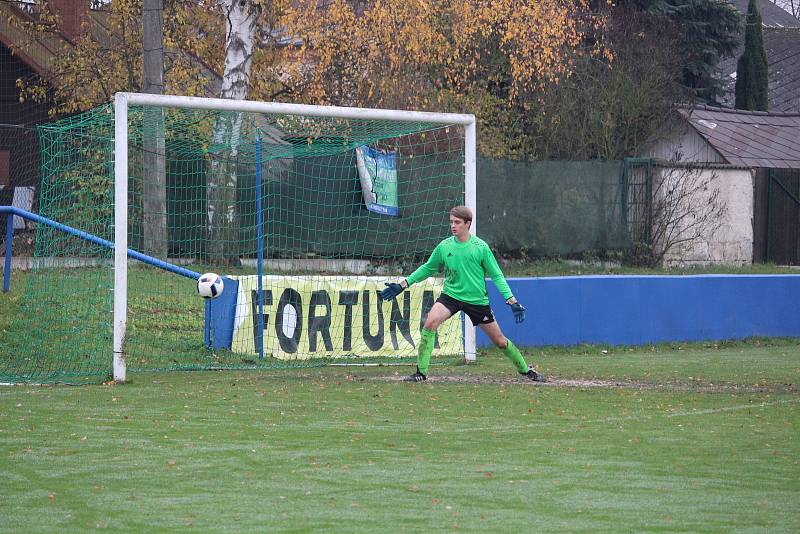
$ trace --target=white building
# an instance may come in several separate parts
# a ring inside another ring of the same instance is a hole
[[[726,203],[727,208],[717,229],[684,246],[678,246],[665,256],[665,263],[672,264],[712,263],[741,264],[766,261],[781,264],[800,264],[800,113],[767,113],[707,107],[680,109],[680,127],[669,137],[652,148],[648,156],[664,161],[659,171],[662,176],[671,169],[690,167],[696,171],[698,180],[705,179],[719,189],[718,201]],[[698,204],[708,200],[699,195]]]

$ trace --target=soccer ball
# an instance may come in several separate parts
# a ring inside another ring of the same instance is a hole
[[[207,299],[212,299],[217,297],[222,294],[224,287],[223,278],[214,273],[206,273],[201,275],[197,282],[197,291],[200,296]]]

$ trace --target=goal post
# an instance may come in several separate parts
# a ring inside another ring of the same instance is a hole
[[[227,177],[230,183],[179,183],[172,177],[166,204],[185,206],[201,198],[208,206],[207,228],[194,231],[174,227],[188,215],[170,212],[159,214],[168,224],[166,232],[172,244],[178,234],[206,234],[207,243],[177,246],[169,244],[169,253],[226,276],[225,303],[220,299],[205,303],[207,335],[222,332],[231,338],[222,351],[251,354],[236,361],[247,362],[263,360],[266,340],[259,340],[261,321],[266,317],[280,340],[272,345],[271,356],[297,348],[303,327],[303,343],[328,347],[328,354],[367,355],[350,336],[354,328],[390,329],[393,343],[408,341],[403,355],[410,358],[414,344],[411,311],[424,314],[435,286],[387,309],[385,318],[375,296],[383,282],[409,273],[446,233],[446,207],[461,203],[471,207],[476,218],[476,124],[474,115],[306,105],[118,92],[114,100],[113,180],[114,194],[113,379],[123,383],[130,368],[130,321],[128,249],[143,246],[139,227],[148,219],[139,202],[142,186],[134,183],[148,173],[137,157],[146,135],[162,136],[172,145],[192,142],[165,163],[169,174],[199,158],[208,161],[202,173],[218,180]],[[374,191],[379,191],[378,180],[404,190],[394,192],[396,213],[380,209],[379,201],[365,209],[367,194],[363,179],[365,153],[375,165]],[[467,321],[458,326],[462,355],[468,362],[475,359],[475,328]],[[163,132],[142,127],[142,110],[155,109],[166,118]],[[236,316],[226,327],[208,324],[232,311]],[[368,266],[366,271],[341,275],[353,261]],[[223,356],[214,356],[207,366],[227,366]],[[234,252],[213,251],[223,240]],[[329,340],[331,331],[344,332],[344,340]],[[380,178],[381,170],[394,170],[395,178]],[[190,186],[204,190],[195,198],[190,195]],[[377,306],[380,325],[368,313]],[[271,302],[271,312],[262,311],[263,301]],[[246,189],[235,180],[250,180]],[[232,228],[218,228],[233,219]],[[136,209],[136,221],[131,221],[131,209]],[[414,230],[425,229],[424,236],[415,235]],[[211,339],[212,350],[220,340]]]
[[[146,371],[303,367],[334,363],[359,364],[414,363],[423,320],[442,288],[441,276],[416,284],[391,303],[377,299],[384,284],[409,275],[447,234],[448,208],[462,203],[475,209],[475,119],[470,115],[296,105],[119,93],[113,102],[38,127],[40,180],[34,213],[14,213],[28,219],[23,240],[34,254],[15,286],[0,336],[0,383],[82,383],[112,379],[126,381],[128,373]],[[432,360],[475,357],[474,328],[461,319],[449,321],[439,329]],[[197,295],[196,280],[207,271],[223,275],[224,292],[207,302]]]

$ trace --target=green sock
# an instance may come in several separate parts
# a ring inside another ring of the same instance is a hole
[[[418,348],[417,367],[422,374],[427,376],[430,359],[434,347],[436,335],[436,331],[423,328],[421,332],[421,337]]]
[[[527,373],[528,369],[528,366],[520,352],[509,338],[508,343],[506,348],[502,349],[505,354],[512,362],[520,373]]]

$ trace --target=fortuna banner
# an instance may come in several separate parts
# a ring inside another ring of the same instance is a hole
[[[392,151],[384,153],[364,145],[355,149],[357,166],[363,196],[367,209],[372,212],[389,216],[399,216],[396,152]]]
[[[262,279],[263,301],[264,354],[282,359],[303,359],[325,357],[415,356],[424,319],[442,290],[442,279],[430,278],[413,286],[388,303],[377,297],[388,279],[383,277],[283,276],[267,275]],[[238,353],[257,353],[255,334],[258,327],[257,276],[231,277],[239,281],[231,350]],[[463,335],[461,317],[455,317],[440,326],[434,355],[463,354]]]

